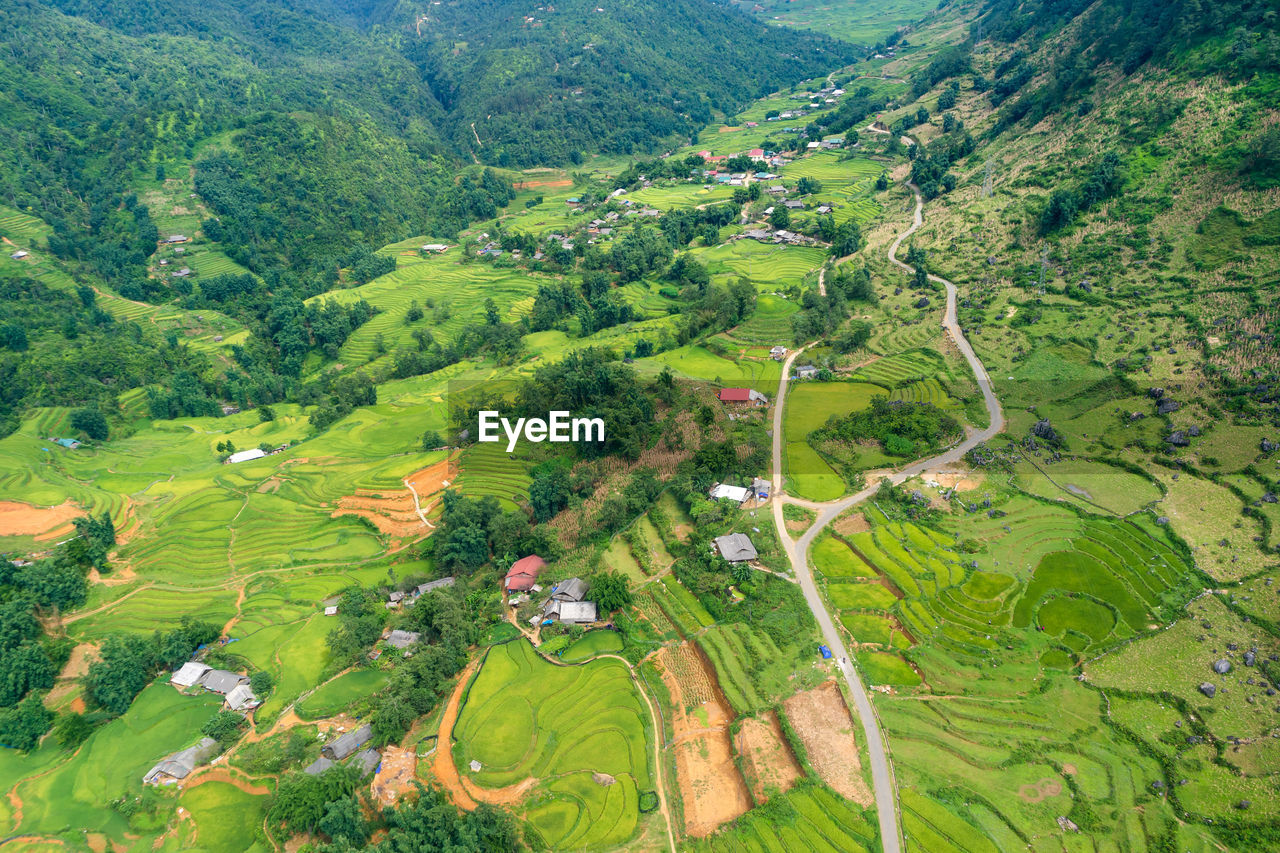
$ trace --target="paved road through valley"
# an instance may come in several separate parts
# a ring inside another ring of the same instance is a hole
[[[827,503],[818,503],[785,496],[782,489],[782,461],[784,409],[791,365],[804,348],[792,353],[784,362],[774,410],[773,439],[773,513],[776,528],[808,604],[845,679],[864,729],[870,759],[880,835],[885,853],[901,853],[901,836],[898,819],[896,789],[882,734],[867,692],[852,663],[841,637],[815,585],[807,560],[809,546],[829,523],[850,508],[872,497],[878,488],[878,482],[851,496]],[[961,442],[936,456],[910,465],[890,475],[888,479],[896,485],[928,469],[959,461],[972,448],[996,435],[1004,428],[1004,418],[1000,403],[993,392],[989,375],[962,332],[957,319],[957,289],[949,280],[930,274],[928,279],[945,286],[946,298],[943,325],[970,366],[981,390],[989,417],[989,425],[984,429],[971,432]],[[792,540],[785,527],[782,508],[787,502],[817,510],[816,522],[797,540]],[[914,184],[908,183],[915,200],[913,224],[896,238],[888,251],[889,261],[911,274],[915,268],[897,259],[900,243],[923,225],[922,195]]]

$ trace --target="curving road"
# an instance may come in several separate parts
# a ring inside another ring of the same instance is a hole
[[[840,634],[818,591],[809,568],[807,557],[809,546],[828,524],[847,510],[873,496],[879,484],[872,485],[853,495],[833,502],[821,503],[793,498],[782,493],[782,453],[784,408],[791,364],[807,346],[789,355],[784,363],[774,410],[773,437],[773,512],[776,529],[807,602],[844,677],[863,726],[870,758],[880,835],[884,853],[900,853],[902,847],[897,811],[896,789],[883,735],[867,692],[852,664]],[[957,289],[951,281],[929,274],[929,279],[945,286],[946,298],[943,325],[972,369],[984,398],[990,421],[985,429],[970,432],[963,441],[936,456],[910,465],[890,475],[888,479],[896,485],[930,468],[958,461],[972,448],[996,435],[1003,429],[1004,419],[1000,403],[993,392],[989,375],[960,329],[957,319]],[[818,511],[816,522],[797,540],[792,540],[784,524],[783,507],[787,502]],[[888,252],[889,261],[914,275],[914,268],[898,259],[897,252],[902,242],[923,225],[922,195],[914,184],[908,183],[914,195],[915,205],[912,225],[895,239]]]

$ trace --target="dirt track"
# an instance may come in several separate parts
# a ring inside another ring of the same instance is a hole
[[[450,697],[443,713],[438,731],[437,746],[433,756],[431,768],[437,780],[444,788],[450,799],[457,807],[470,811],[475,809],[478,804],[463,786],[452,757],[452,730],[458,718],[463,690],[478,666],[479,661],[473,661],[464,670]]]
[[[457,456],[453,456],[413,473],[404,479],[404,489],[359,490],[353,495],[341,497],[331,517],[353,515],[367,519],[383,534],[397,540],[416,540],[430,533],[434,526],[426,519],[426,512],[434,506],[435,499],[457,476]]]

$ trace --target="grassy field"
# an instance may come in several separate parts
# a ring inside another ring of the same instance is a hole
[[[199,739],[199,729],[220,706],[222,698],[211,694],[197,697],[183,696],[166,684],[154,684],[143,691],[126,714],[96,730],[81,748],[71,755],[61,751],[50,741],[39,751],[52,753],[56,763],[52,769],[17,784],[15,791],[23,805],[16,832],[67,836],[73,843],[82,839],[81,830],[103,832],[115,838],[130,830],[129,821],[109,806],[113,798],[137,795],[142,791],[142,775],[162,757],[190,745]]]
[[[841,416],[866,407],[873,396],[884,393],[882,388],[866,383],[829,382],[831,383],[805,382],[795,384],[789,389],[784,423],[787,478],[795,495],[815,500],[832,500],[844,494],[847,486],[842,479],[808,442],[807,438],[811,432],[825,425],[830,418]]]
[[[272,850],[263,833],[262,825],[265,815],[266,797],[246,793],[228,782],[205,782],[182,793],[179,804],[190,813],[196,828],[196,844],[187,850],[216,852],[237,850],[255,853]]]
[[[558,667],[541,659],[525,640],[493,647],[469,692],[455,731],[454,759],[462,769],[476,759],[483,767],[471,777],[482,787],[502,787],[531,777],[540,780],[528,802],[525,816],[547,844],[560,849],[610,847],[624,843],[634,834],[639,816],[638,796],[652,787],[648,718],[625,665],[617,660],[601,660],[574,667]],[[616,783],[605,787],[592,780],[593,772],[614,776]]]
[[[304,720],[321,719],[335,715],[352,704],[382,689],[388,682],[388,674],[375,670],[355,670],[344,674],[324,684],[295,705],[295,712]]]

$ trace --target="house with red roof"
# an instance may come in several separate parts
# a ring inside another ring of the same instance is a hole
[[[719,391],[718,399],[725,403],[749,403],[757,405],[766,405],[768,401],[765,395],[753,389],[743,388],[724,388]]]
[[[764,157],[764,153],[763,149],[757,148],[748,151],[746,155],[754,159],[759,159]]]
[[[545,566],[547,562],[537,555],[530,555],[520,559],[513,563],[504,579],[504,587],[507,592],[518,591],[529,591],[535,584],[539,573]]]

